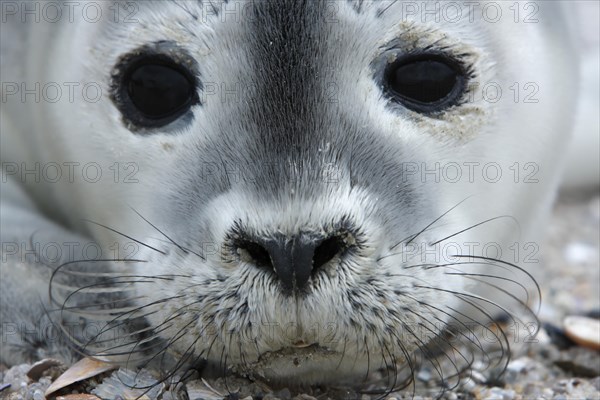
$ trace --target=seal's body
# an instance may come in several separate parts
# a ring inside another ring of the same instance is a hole
[[[120,325],[119,344],[108,348],[93,336],[77,343],[77,349],[115,356],[175,354],[175,359],[187,363],[203,359],[267,379],[313,383],[350,380],[383,367],[399,367],[454,325],[483,324],[501,312],[516,312],[509,304],[528,305],[514,281],[522,282],[516,265],[536,260],[532,233],[551,202],[562,151],[569,131],[575,86],[560,13],[552,2],[501,4],[422,3],[398,1],[302,1],[262,2],[258,1],[95,3],[102,16],[94,23],[74,10],[74,20],[33,22],[20,8],[3,10],[2,64],[2,237],[3,245],[1,318],[6,339],[1,354],[3,362],[18,363],[35,345],[63,355],[68,345],[26,339],[20,326],[37,323],[44,310],[37,297],[45,297],[53,269],[69,276],[53,280],[54,303],[45,306],[49,314],[63,304],[62,321],[85,320]],[[48,243],[77,243],[50,262],[43,250]],[[83,254],[84,237],[92,238],[102,253]],[[126,320],[140,328],[134,333],[122,333]],[[37,252],[22,254],[43,240]]]

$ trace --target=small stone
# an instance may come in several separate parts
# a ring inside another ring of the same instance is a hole
[[[471,392],[476,388],[477,384],[474,380],[469,377],[466,378],[462,380],[461,381],[461,389],[465,392]]]
[[[484,398],[486,399],[495,400],[510,400],[514,399],[515,395],[515,392],[511,390],[506,390],[501,388],[495,387],[489,390]]]
[[[21,387],[26,386],[29,381],[29,379],[26,374],[30,367],[30,365],[26,364],[21,364],[11,368],[5,373],[4,378],[4,383],[10,383],[14,387]]]
[[[188,397],[191,399],[199,399],[218,400],[222,400],[225,396],[224,394],[209,386],[207,386],[207,382],[200,380],[196,380],[187,383],[186,386]]]
[[[507,366],[507,370],[517,372],[521,372],[527,367],[527,363],[525,359],[519,358],[520,359],[515,359],[510,362]]]
[[[287,400],[291,399],[291,393],[289,389],[287,388],[285,388],[281,390],[274,393],[279,397],[279,398],[283,400]]]
[[[538,386],[539,385],[544,383],[535,384],[537,383],[528,383],[524,386],[522,394],[527,398],[538,398],[542,396],[542,390],[543,389]]]
[[[49,373],[56,379],[59,375],[67,369],[60,360],[52,359],[44,359],[37,362],[31,367],[27,373],[27,376],[33,381],[37,381],[45,374]]]
[[[565,259],[568,263],[574,263],[581,264],[593,261],[597,256],[597,249],[592,246],[585,243],[578,242],[574,242],[569,244],[564,251],[564,255]]]
[[[563,394],[567,393],[567,388],[566,381],[562,380],[558,382],[553,386],[554,393]]]
[[[554,391],[550,388],[543,388],[541,392],[541,398],[546,399],[550,399],[554,397],[555,396]]]
[[[487,382],[487,377],[486,379],[485,375],[478,371],[472,371],[471,373],[471,377],[473,380],[474,381],[478,383],[483,383]]]
[[[570,316],[565,318],[563,323],[565,328],[566,335],[575,342],[582,346],[596,350],[600,350],[600,320],[581,316]]]
[[[432,377],[431,371],[429,369],[423,368],[417,374],[417,379],[423,382],[428,382]]]
[[[314,397],[307,394],[301,394],[295,397],[294,396],[294,400],[316,400],[318,399]]]
[[[161,400],[180,400],[181,398],[177,393],[169,391],[162,393],[162,395]]]
[[[164,389],[164,385],[156,380],[148,371],[142,370],[137,372],[124,369],[120,369],[107,378],[103,380],[102,384],[99,385],[91,392],[101,398],[114,398],[118,395],[128,398],[136,398],[154,400],[158,398]]]
[[[282,400],[278,397],[273,393],[267,393],[263,398],[263,400]]]

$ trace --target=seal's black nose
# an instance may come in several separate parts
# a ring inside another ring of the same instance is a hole
[[[252,260],[257,266],[270,269],[275,272],[283,287],[284,291],[288,293],[300,291],[305,288],[313,272],[321,267],[337,255],[342,253],[347,247],[344,238],[336,235],[325,238],[312,234],[301,234],[294,236],[279,235],[263,238],[243,239],[238,241],[237,248],[246,251]]]

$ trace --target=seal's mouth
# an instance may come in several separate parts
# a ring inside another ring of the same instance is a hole
[[[303,364],[310,363],[318,359],[330,359],[341,355],[337,352],[332,350],[317,343],[309,344],[299,340],[290,347],[286,347],[275,351],[266,352],[259,357],[257,364],[285,363],[289,363],[295,367],[299,367]]]
[[[245,373],[251,373],[254,378],[260,378],[272,382],[290,382],[290,378],[299,383],[310,383],[323,381],[325,373],[339,366],[340,362],[343,358],[343,354],[322,346],[317,343],[310,344],[300,340],[287,347],[274,351],[263,353],[256,362],[244,367]]]

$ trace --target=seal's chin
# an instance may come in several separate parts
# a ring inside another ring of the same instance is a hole
[[[366,367],[354,362],[354,356],[335,351],[315,344],[311,345],[298,345],[262,354],[256,362],[245,366],[243,371],[252,378],[264,380],[275,384],[298,385],[305,385],[324,384],[333,382],[340,383],[356,384],[356,378],[365,375]]]

